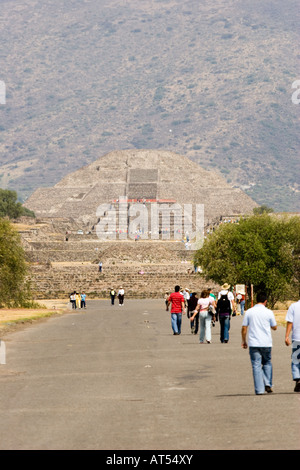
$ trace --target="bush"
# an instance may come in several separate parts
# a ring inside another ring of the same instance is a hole
[[[25,306],[31,300],[30,287],[26,279],[28,272],[28,266],[25,257],[25,253],[21,243],[20,236],[8,220],[0,219],[0,307],[6,306],[9,307],[18,307]]]

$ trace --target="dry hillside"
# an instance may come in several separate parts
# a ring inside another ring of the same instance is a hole
[[[204,0],[132,0],[125,2],[118,0],[55,0],[48,2],[33,0],[0,0],[1,14],[1,65],[0,80],[6,82],[6,105],[0,105],[0,187],[16,189],[22,198],[28,197],[37,187],[55,185],[62,177],[112,150],[138,148],[170,150],[185,155],[205,168],[219,171],[230,183],[243,189],[260,204],[266,204],[277,210],[294,211],[299,209],[299,158],[298,119],[300,107],[292,103],[292,84],[297,78],[299,7],[297,0]]]

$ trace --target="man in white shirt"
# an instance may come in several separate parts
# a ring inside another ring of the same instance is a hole
[[[297,302],[292,304],[289,308],[286,317],[286,321],[287,323],[286,328],[285,343],[288,347],[292,343],[292,360],[291,367],[293,380],[295,381],[295,385],[294,392],[300,392],[300,300]],[[292,331],[292,342],[290,339],[290,334]]]
[[[271,330],[277,330],[277,325],[275,317],[272,311],[266,308],[267,301],[267,297],[265,293],[259,293],[257,296],[257,304],[253,307],[247,310],[242,325],[242,348],[247,349],[248,345],[246,339],[248,333],[249,352],[252,366],[255,392],[258,396],[266,392],[271,393],[272,391],[272,377],[273,375],[271,357],[272,345],[272,339]]]
[[[124,290],[121,286],[118,292],[119,306],[123,306],[124,304]]]

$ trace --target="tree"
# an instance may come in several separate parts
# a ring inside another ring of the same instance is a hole
[[[300,284],[299,278],[300,268],[300,217],[284,218],[279,218],[274,215],[262,214],[239,220],[239,224],[223,224],[205,240],[203,246],[195,255],[195,263],[201,267],[205,278],[210,279],[219,284],[227,282],[232,285],[239,284],[254,285],[254,293],[262,290],[267,293],[270,305],[274,306],[277,300],[283,300],[293,292],[298,297]]]
[[[254,215],[258,215],[266,213],[273,213],[274,211],[274,210],[266,205],[262,205],[262,206],[257,207],[253,209],[253,213]]]
[[[26,304],[30,298],[30,291],[28,282],[25,280],[28,272],[28,266],[25,257],[25,253],[21,244],[21,240],[19,234],[8,220],[0,219],[0,306],[14,307],[19,306],[26,306]]]
[[[20,202],[17,202],[17,195],[16,191],[9,190],[5,189],[0,189],[0,217],[9,217],[10,219],[14,219],[19,217],[23,215],[28,216],[34,217],[35,216],[33,212],[26,208],[24,208]]]

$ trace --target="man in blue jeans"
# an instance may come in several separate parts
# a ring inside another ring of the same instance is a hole
[[[253,374],[255,394],[260,395],[272,392],[272,364],[271,360],[272,344],[272,339],[271,330],[277,330],[277,324],[273,312],[266,308],[267,301],[267,297],[265,293],[258,293],[257,298],[257,304],[253,307],[247,310],[242,325],[242,348],[247,349],[248,345],[246,339],[248,333],[249,350]]]
[[[294,392],[300,392],[300,300],[297,302],[291,304],[287,312],[286,319],[286,329],[285,344],[288,346],[292,344],[292,355],[291,368],[293,381],[295,382]],[[290,334],[292,331],[292,342],[290,339]]]
[[[182,313],[184,314],[185,303],[184,298],[182,294],[180,294],[180,286],[176,284],[175,288],[175,292],[171,293],[168,300],[168,307],[171,303],[172,304],[171,309],[171,323],[174,336],[175,335],[180,335],[181,333]]]

